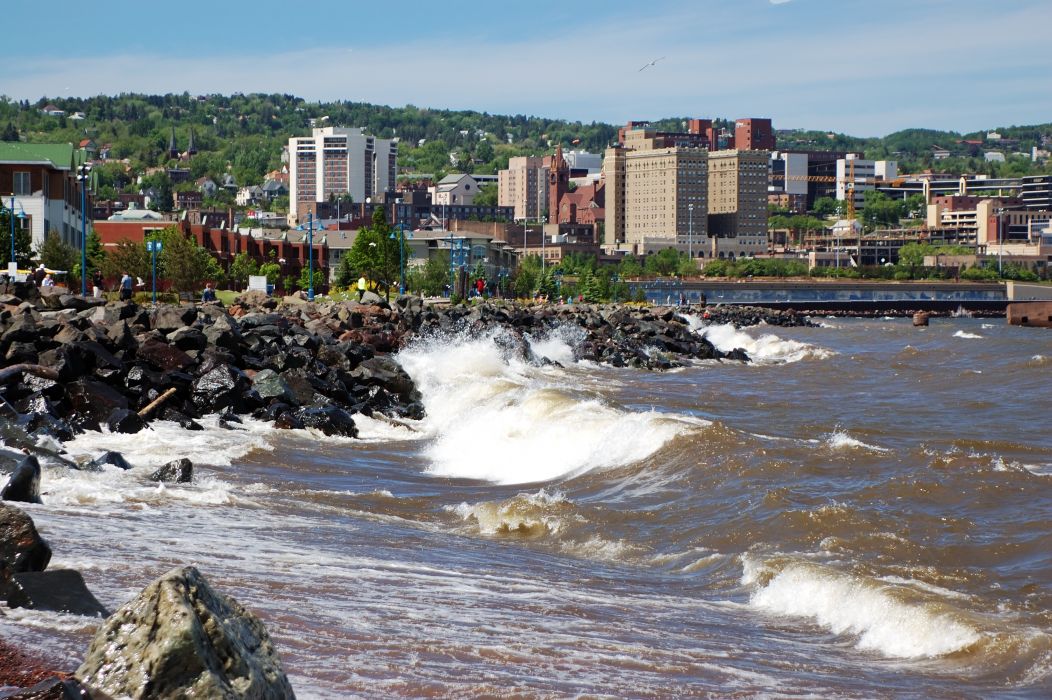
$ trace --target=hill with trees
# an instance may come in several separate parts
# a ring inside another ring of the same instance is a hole
[[[86,98],[43,97],[35,102],[0,99],[0,139],[36,142],[70,142],[76,144],[85,139],[111,146],[110,157],[114,162],[98,169],[102,197],[129,186],[146,169],[175,164],[167,152],[173,128],[178,148],[186,150],[192,129],[198,153],[187,163],[193,179],[232,174],[238,185],[260,184],[266,172],[280,168],[282,148],[292,136],[309,134],[312,125],[357,126],[378,137],[399,139],[399,165],[404,175],[415,173],[438,178],[448,172],[494,173],[505,166],[511,156],[548,154],[556,144],[600,152],[616,139],[617,125],[460,110],[440,110],[410,105],[395,107],[345,101],[311,102],[289,94],[193,95],[186,93],[159,95],[127,94]],[[988,140],[986,132],[967,134],[926,129],[908,129],[880,138],[860,138],[822,131],[784,130],[778,132],[779,149],[862,151],[867,157],[899,160],[901,173],[931,168],[947,173],[978,172],[996,176],[1011,176],[1052,171],[1048,163],[1036,163],[1013,153],[1028,153],[1032,147],[1052,149],[1052,124],[999,127],[1000,140]],[[683,130],[686,117],[672,117],[652,122],[657,130]],[[1005,162],[987,162],[982,154],[988,149],[1004,152]],[[934,161],[933,145],[950,150],[951,158]],[[66,116],[51,116],[41,111],[50,104],[64,111]],[[714,126],[733,129],[733,120],[717,119]],[[83,119],[70,118],[82,112]]]

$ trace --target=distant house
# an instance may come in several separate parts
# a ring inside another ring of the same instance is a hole
[[[75,121],[82,121],[86,119],[86,115],[82,112],[78,111],[70,115],[69,119]]]
[[[268,179],[262,187],[263,197],[266,201],[271,202],[278,197],[288,195],[288,187],[282,182],[278,180]]]
[[[988,151],[984,153],[984,158],[986,162],[999,162],[1004,163],[1006,160],[1004,153],[997,151]]]
[[[45,115],[57,117],[61,117],[65,116],[65,111],[50,103],[41,110]]]
[[[214,197],[218,189],[218,186],[215,181],[208,177],[201,177],[196,182],[197,189],[206,197],[210,198]]]
[[[107,143],[102,145],[98,150],[97,154],[97,158],[103,160],[107,160],[111,157],[112,145]]]
[[[187,168],[168,168],[166,172],[172,184],[177,184],[190,181],[191,176],[191,171]]]
[[[227,190],[232,194],[236,193],[237,189],[236,181],[232,174],[226,173],[221,179],[220,187]]]
[[[84,151],[88,159],[94,159],[98,152],[97,144],[91,139],[82,139],[79,144],[79,148]]]
[[[175,198],[175,208],[181,210],[197,209],[201,207],[203,200],[203,195],[200,191],[194,190],[186,190],[182,191],[177,191],[174,196]]]
[[[950,157],[951,154],[950,151],[942,147],[933,144],[932,149],[932,155],[934,160],[942,160]]]
[[[239,188],[235,197],[235,203],[239,206],[252,206],[262,201],[264,195],[262,187],[255,185]]]

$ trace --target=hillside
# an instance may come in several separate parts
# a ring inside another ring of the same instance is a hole
[[[466,111],[435,110],[413,106],[395,107],[349,102],[308,102],[295,96],[279,94],[192,95],[187,93],[160,95],[127,94],[86,98],[42,98],[36,102],[0,100],[0,131],[6,139],[15,137],[34,142],[78,142],[86,137],[112,146],[111,159],[129,159],[130,173],[114,165],[100,171],[102,187],[119,189],[144,168],[169,164],[167,149],[173,126],[179,148],[186,149],[191,128],[199,152],[189,164],[194,178],[231,172],[239,184],[259,183],[265,173],[280,166],[282,147],[290,136],[308,134],[311,123],[363,127],[376,136],[401,139],[399,165],[403,171],[440,175],[453,169],[494,174],[514,155],[547,153],[557,143],[598,153],[615,139],[618,126]],[[1010,154],[1030,151],[1031,147],[1048,148],[1052,138],[1052,124],[999,128],[1001,141],[986,141],[986,133],[969,134],[917,129],[896,132],[885,137],[865,139],[819,131],[778,131],[779,148],[790,149],[863,151],[869,157],[900,160],[900,172],[934,167],[943,172],[984,171],[992,175],[1017,175],[1046,171],[1047,167]],[[84,120],[48,116],[40,110],[50,103],[70,114],[83,111]],[[670,130],[682,129],[684,116],[654,121],[655,128]],[[1005,163],[985,163],[983,150],[999,150],[1009,157]],[[932,160],[932,145],[948,148],[955,157],[936,162]],[[732,120],[716,120],[719,126],[732,127]],[[981,145],[966,144],[966,140],[983,140]]]

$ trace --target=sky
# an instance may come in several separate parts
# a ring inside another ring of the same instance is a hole
[[[293,3],[286,0],[146,2],[139,0],[98,0],[94,3],[57,1],[5,3],[0,47],[0,94],[19,99],[123,93],[289,93],[314,101],[343,100],[614,123],[670,117],[771,117],[777,129],[805,128],[876,137],[914,127],[970,132],[1006,126],[1052,122],[1052,53],[1049,48],[1052,0],[583,0],[376,2],[325,0]]]

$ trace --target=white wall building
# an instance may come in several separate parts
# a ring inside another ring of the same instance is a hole
[[[458,173],[445,176],[435,187],[428,188],[432,198],[432,205],[471,205],[479,191],[479,186],[476,180],[469,174]]]
[[[853,189],[856,208],[864,205],[864,195],[866,191],[875,189],[875,180],[894,180],[897,176],[897,161],[877,161],[861,159],[855,154],[848,154],[847,158],[837,160],[836,169],[836,200],[843,201],[847,198],[847,189]]]
[[[377,138],[366,134],[359,128],[324,127],[313,129],[311,137],[294,137],[289,139],[290,167],[290,224],[296,224],[310,212],[314,211],[316,204],[328,201],[330,197],[349,194],[355,202],[363,202],[367,199],[385,192],[393,192],[395,188],[397,141]]]

